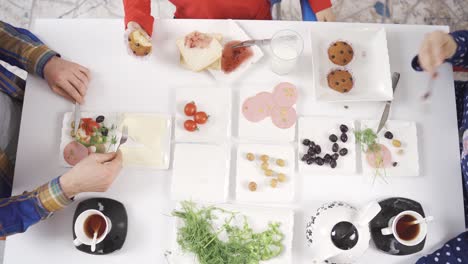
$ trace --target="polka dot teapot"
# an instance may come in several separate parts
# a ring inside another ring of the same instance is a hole
[[[334,201],[321,206],[311,218],[306,227],[306,239],[312,251],[314,259],[312,263],[353,263],[369,248],[370,234],[369,222],[380,212],[381,208],[379,204],[375,201],[367,205],[359,210],[352,206],[343,202]]]

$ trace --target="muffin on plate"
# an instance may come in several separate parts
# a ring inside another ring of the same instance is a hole
[[[328,56],[331,61],[335,64],[337,65],[344,66],[348,64],[353,59],[354,55],[354,51],[350,44],[344,41],[335,41],[328,49]]]
[[[346,93],[352,90],[353,86],[354,86],[354,82],[352,74],[348,71],[343,69],[338,69],[331,71],[327,76],[328,86],[332,89],[338,92],[342,93]]]

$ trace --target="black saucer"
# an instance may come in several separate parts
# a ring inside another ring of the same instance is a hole
[[[112,224],[112,227],[109,233],[101,243],[97,244],[95,252],[91,252],[91,247],[83,244],[76,247],[79,250],[86,253],[96,255],[103,255],[111,253],[122,248],[126,238],[128,222],[126,210],[123,204],[114,200],[106,198],[90,198],[92,199],[85,200],[79,203],[74,214],[72,227],[73,239],[76,239],[76,235],[74,231],[74,225],[77,218],[83,211],[90,209],[95,209],[100,211],[109,218]]]
[[[407,246],[398,242],[393,235],[389,235],[385,236],[381,234],[381,229],[387,227],[390,219],[401,212],[408,210],[413,210],[425,217],[424,211],[422,207],[418,202],[406,198],[396,197],[394,198],[390,198],[379,202],[382,209],[376,217],[370,222],[371,236],[376,247],[380,250],[392,255],[409,255],[421,251],[424,247],[426,238],[418,244],[414,246]]]

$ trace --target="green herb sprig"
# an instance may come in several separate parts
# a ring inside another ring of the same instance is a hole
[[[380,151],[380,145],[378,142],[378,136],[371,128],[367,128],[363,130],[358,130],[354,131],[354,133],[356,140],[359,144],[361,148],[364,153],[373,152],[376,156],[376,161],[377,167],[375,168],[374,183],[376,178],[381,176],[382,180],[387,183],[386,179],[386,171],[383,165],[383,158]]]
[[[256,234],[249,225],[246,218],[236,213],[212,206],[199,208],[192,202],[185,201],[181,203],[181,210],[173,210],[172,215],[179,218],[184,222],[183,226],[179,228],[177,235],[177,242],[181,246],[182,250],[194,253],[201,264],[257,264],[261,261],[268,260],[277,256],[283,251],[282,241],[284,237],[283,233],[279,229],[280,223],[270,223],[265,231]],[[213,220],[217,219],[216,213],[226,217],[222,226],[217,231],[213,225]],[[231,223],[239,217],[242,217],[243,224],[239,226]],[[221,233],[225,233],[228,238],[222,240],[218,237]]]

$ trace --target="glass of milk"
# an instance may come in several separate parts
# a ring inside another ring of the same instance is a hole
[[[290,73],[295,67],[297,63],[298,59],[302,53],[303,49],[303,40],[301,36],[296,32],[291,30],[282,30],[275,33],[270,43],[271,55],[271,63],[270,61],[271,70],[277,74],[284,75]]]

